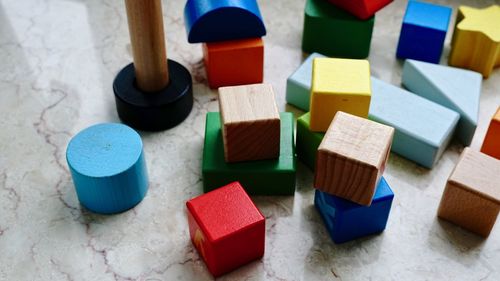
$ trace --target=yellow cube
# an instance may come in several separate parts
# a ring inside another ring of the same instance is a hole
[[[321,58],[315,58],[313,64],[310,109],[310,130],[316,132],[326,132],[336,113],[341,111],[355,115],[360,117],[367,118],[369,110],[371,95],[370,68],[368,60]]]

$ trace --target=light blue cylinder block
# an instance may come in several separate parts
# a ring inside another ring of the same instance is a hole
[[[142,141],[138,133],[124,124],[105,123],[92,126],[75,135],[68,145],[66,153],[67,162],[72,176],[78,198],[81,204],[93,212],[104,214],[109,214],[123,212],[137,205],[145,197],[148,187],[148,178]]]

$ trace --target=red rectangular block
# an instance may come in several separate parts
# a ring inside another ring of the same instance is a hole
[[[265,241],[265,219],[239,183],[235,182],[190,200],[186,203],[188,212],[188,220],[191,240],[205,262],[212,275],[216,277],[233,270],[249,262],[260,258],[264,255]]]
[[[203,46],[204,61],[209,85],[212,88],[217,88],[225,86],[230,86],[261,83],[263,80],[264,56],[264,46],[262,38],[252,38],[248,39],[208,43],[204,43]]]
[[[333,4],[340,8],[344,9],[362,20],[366,20],[372,16],[378,11],[393,1],[394,0],[328,0]]]

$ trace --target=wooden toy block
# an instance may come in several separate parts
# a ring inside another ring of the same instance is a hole
[[[455,130],[459,117],[458,113],[400,88],[372,77],[372,98],[369,116],[371,120],[394,127],[395,131],[392,147],[392,151],[427,168],[432,168],[439,159],[450,141]]]
[[[117,75],[113,83],[113,88],[118,115],[123,122],[137,129],[152,131],[165,130],[174,127],[187,118],[191,111],[193,103],[192,84],[191,74],[184,66],[172,60],[167,59],[164,34],[161,0],[142,1],[138,0],[125,0],[133,57],[133,62],[124,67]]]
[[[495,158],[500,160],[500,106],[496,113],[493,117],[491,121],[486,135],[482,146],[481,151],[482,152]]]
[[[342,112],[338,112],[327,131],[317,151],[314,187],[322,191],[365,206],[370,206],[377,186],[384,171],[390,152],[394,128]]]
[[[232,41],[209,43],[203,44],[204,61],[208,79],[208,83],[211,88],[218,88],[224,86],[229,86],[259,83],[263,82],[264,54],[264,45],[261,38],[253,38],[251,39],[244,39]]]
[[[318,148],[325,135],[324,133],[319,133],[310,131],[310,113],[306,113],[297,119],[297,127],[296,144],[297,158],[308,167],[313,171],[315,170],[316,157]]]
[[[224,145],[225,162],[235,162],[270,159],[278,158],[280,153],[280,115],[275,100],[275,96],[271,85],[265,84],[255,84],[249,85],[219,88],[219,103],[222,119],[222,129]]]
[[[138,133],[126,125],[109,123],[93,125],[85,129],[72,138],[67,148],[66,155],[68,166],[72,176],[78,198],[81,204],[94,213],[109,214],[123,212],[133,207],[142,201],[148,189],[148,178],[142,141]]]
[[[451,46],[451,51],[448,63],[453,66],[470,69],[481,73],[483,77],[488,78],[495,67],[500,66],[500,5],[493,5],[487,8],[481,9],[464,6],[460,6],[458,10]]]
[[[302,50],[307,53],[317,52],[327,56],[362,59],[368,57],[370,49],[373,27],[375,18],[371,17],[366,20],[361,20],[341,9],[324,0],[307,0],[305,10],[305,14],[302,43]]]
[[[310,103],[311,86],[312,74],[312,64],[314,58],[321,58],[326,57],[318,53],[314,53],[308,56],[308,57],[300,66],[287,80],[286,95],[286,99],[287,103],[295,106],[304,111],[309,111]]]
[[[330,2],[338,7],[343,9],[354,15],[360,19],[365,20],[375,15],[375,13],[393,1],[394,0],[334,0],[328,0]]]
[[[215,277],[222,275],[250,262],[259,259],[264,255],[265,245],[265,218],[252,201],[238,182],[234,182],[225,186],[190,200],[186,203],[188,214],[188,219],[191,241],[205,262],[210,273]]]
[[[500,210],[500,161],[484,154],[473,150],[469,148],[465,148],[458,163],[447,182],[438,211],[438,216],[482,236],[487,237],[494,225]]]
[[[457,112],[461,116],[456,129],[456,135],[460,142],[466,146],[471,144],[477,126],[479,111],[479,104],[481,91],[482,77],[479,73],[462,69],[429,63],[412,60],[406,60],[403,69],[402,82],[405,87],[414,93]]]
[[[409,1],[403,21],[397,51],[397,57],[403,59],[407,58],[434,63],[439,63],[440,60],[452,10],[448,7],[419,1]]]
[[[341,111],[362,117],[367,117],[369,109],[371,97],[370,74],[370,69],[369,62],[365,60],[339,59],[326,58],[316,58],[313,62],[310,115],[310,129],[315,132],[326,132],[331,122],[337,111]]]
[[[372,203],[369,207],[356,204],[333,195],[316,190],[315,193],[314,203],[321,216],[330,236],[335,243],[344,243],[362,237],[378,233],[383,232],[386,227],[394,196],[393,192],[383,177],[382,177],[374,195]]]
[[[215,42],[249,38],[262,37],[266,35],[266,29],[256,0],[235,1],[233,0],[187,0],[184,11],[185,23],[188,36],[188,43],[194,43]]]
[[[293,138],[294,134],[293,129],[293,113],[280,113],[281,124],[280,143],[280,154],[278,159],[232,163],[225,162],[224,155],[224,147],[222,138],[221,119],[219,112],[209,112],[207,114],[204,146],[203,154],[202,170],[204,193],[234,181],[240,181],[250,195],[293,195],[295,191],[295,180],[296,172],[295,155]]]

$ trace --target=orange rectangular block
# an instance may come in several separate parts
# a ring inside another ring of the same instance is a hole
[[[439,217],[480,235],[485,237],[489,235],[494,225],[500,210],[500,161],[482,153],[466,148],[463,152],[457,165],[451,175],[444,190],[438,212]]]
[[[262,38],[247,39],[221,42],[203,43],[203,49],[204,59],[209,86],[212,88],[216,88],[224,86],[230,86],[259,83],[263,82],[264,55],[264,46]]]
[[[500,106],[496,113],[493,117],[490,124],[482,146],[481,151],[482,152],[496,158],[500,160]]]

